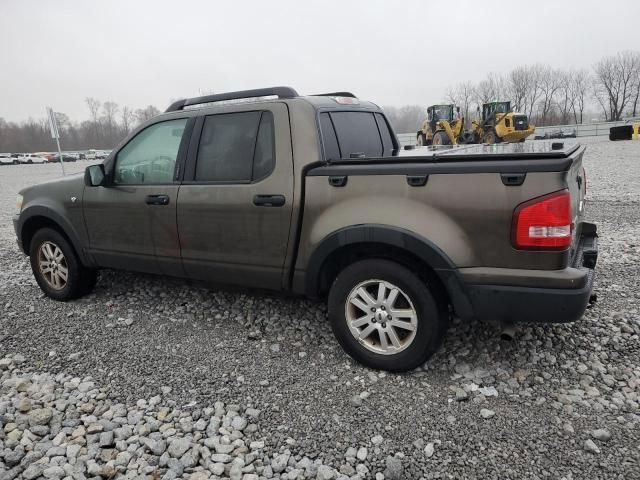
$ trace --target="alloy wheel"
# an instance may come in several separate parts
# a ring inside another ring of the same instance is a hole
[[[38,250],[38,264],[40,272],[42,276],[49,286],[56,290],[63,290],[67,284],[69,271],[66,259],[62,251],[59,246],[52,242],[46,241],[41,244]]]
[[[368,350],[377,354],[390,355],[396,354],[408,348],[415,339],[417,327],[417,312],[409,297],[401,288],[383,280],[370,279],[360,283],[354,287],[348,296],[345,305],[345,316],[349,330],[362,346]]]

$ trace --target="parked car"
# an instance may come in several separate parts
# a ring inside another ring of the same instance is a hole
[[[14,159],[11,156],[11,154],[6,153],[8,154],[0,154],[0,165],[9,165],[14,163]]]
[[[19,162],[24,164],[41,163],[39,164],[47,163],[47,158],[44,157],[34,153],[25,153],[20,156],[19,155],[18,160]]]
[[[77,157],[72,154],[64,153],[62,153],[62,158],[63,162],[73,162],[77,161]],[[60,160],[60,156],[58,153],[54,153],[50,158],[49,161],[52,162],[59,162]]]
[[[463,320],[478,319],[503,322],[568,322],[580,319],[590,299],[597,256],[596,225],[585,221],[586,178],[582,162],[584,146],[507,144],[434,151],[401,150],[389,122],[380,108],[346,93],[300,97],[292,88],[280,87],[180,100],[133,132],[104,163],[88,166],[85,173],[21,190],[13,222],[20,247],[30,258],[35,279],[46,296],[63,301],[86,295],[95,285],[97,268],[113,268],[290,292],[327,301],[329,322],[340,344],[355,359],[373,368],[401,371],[421,366],[440,347],[452,313]],[[254,102],[232,103],[218,101],[256,97]],[[185,105],[212,104],[198,109]]]

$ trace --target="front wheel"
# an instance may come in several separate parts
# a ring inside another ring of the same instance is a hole
[[[451,140],[448,135],[445,131],[438,131],[434,133],[433,140],[433,145],[449,145],[451,144]]]
[[[69,243],[58,231],[48,228],[44,228],[37,231],[31,241],[30,248],[30,262],[35,279],[43,292],[49,297],[56,300],[65,301],[77,298],[91,291],[96,283],[96,271],[87,268],[82,265],[77,255]]]
[[[328,301],[329,319],[336,338],[348,354],[361,363],[372,368],[393,371],[407,371],[423,364],[439,349],[446,330],[447,314],[443,302],[427,284],[410,270],[394,262],[380,259],[371,259],[353,263],[340,272],[331,288]]]
[[[500,139],[497,135],[495,131],[496,130],[490,129],[484,133],[483,139],[483,143],[486,144],[495,144],[500,143]]]

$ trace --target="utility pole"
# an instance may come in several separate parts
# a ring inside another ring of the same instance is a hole
[[[59,138],[59,132],[56,119],[55,117],[55,113],[51,107],[47,107],[48,120],[52,138],[56,140],[59,157],[63,175],[66,176],[61,148]]]

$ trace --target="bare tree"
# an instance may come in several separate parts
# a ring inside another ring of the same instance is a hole
[[[99,122],[99,115],[101,106],[101,102],[97,99],[90,97],[86,97],[85,101],[88,107],[90,115],[90,119],[94,136],[93,141],[97,143],[99,140],[100,135]]]
[[[127,135],[131,131],[131,127],[136,115],[134,113],[128,106],[123,106],[121,113],[121,123],[124,135]]]
[[[507,89],[506,83],[504,78],[494,73],[490,73],[485,80],[481,81],[474,90],[474,99],[477,106],[481,106],[483,104],[501,100],[503,95],[506,93]]]
[[[549,67],[545,67],[541,72],[540,79],[540,101],[539,108],[541,124],[546,125],[547,121],[555,100],[556,95],[561,87],[562,81],[562,73]]]
[[[558,71],[560,85],[557,93],[557,97],[556,101],[560,116],[559,120],[561,124],[568,124],[571,119],[571,115],[575,101],[575,91],[573,88],[573,77],[575,73],[574,71]]]
[[[527,67],[527,81],[526,94],[524,102],[525,113],[531,118],[534,109],[541,95],[541,81],[542,73],[546,67],[539,64],[538,64]]]
[[[589,81],[590,79],[588,71],[582,69],[573,72],[571,78],[571,85],[573,102],[572,109],[575,123],[580,125],[583,121],[583,115],[589,90]]]
[[[464,82],[459,84],[448,92],[447,97],[448,101],[459,107],[466,123],[470,123],[470,118],[469,116],[473,99],[475,95],[474,87],[471,82]]]
[[[527,66],[521,66],[511,71],[507,79],[507,89],[515,110],[520,111],[526,110],[525,103],[529,88],[530,78]]]
[[[639,74],[640,64],[640,52],[625,51],[613,56],[606,57],[600,60],[594,67],[597,85],[597,99],[600,104],[608,105],[608,109],[607,118],[612,121],[621,119],[626,107],[632,102],[637,90],[635,82]],[[606,96],[606,102],[598,97],[598,96]]]
[[[631,113],[632,117],[636,117],[638,110],[640,98],[640,68],[638,68],[636,72],[635,79],[634,84],[635,82],[635,96],[632,103],[632,111]]]
[[[135,112],[135,116],[140,124],[152,118],[160,113],[160,112],[154,105],[150,105],[142,109],[137,109]]]
[[[418,105],[409,105],[398,108],[394,107],[384,107],[384,110],[394,130],[399,133],[416,132],[426,117],[426,109]]]

